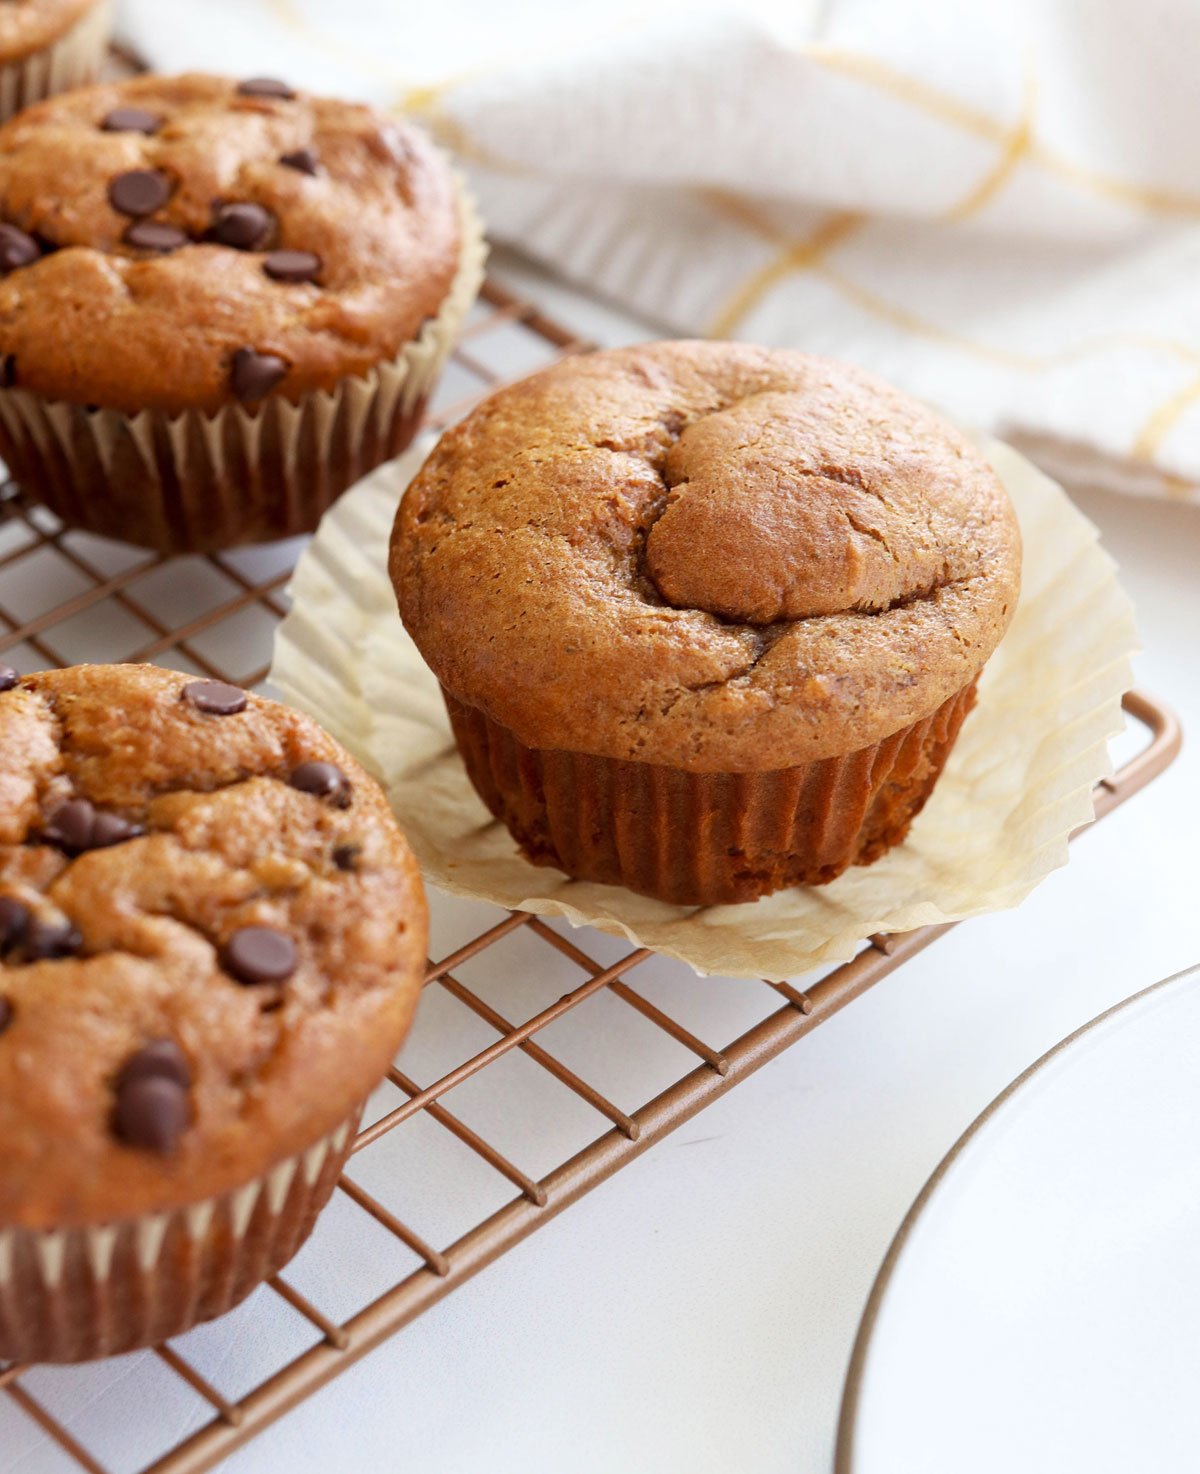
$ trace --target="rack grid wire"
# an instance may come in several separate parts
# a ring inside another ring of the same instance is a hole
[[[723,1046],[713,1046],[682,1019],[681,995],[657,1002],[652,988],[628,981],[652,956],[591,932],[587,946],[533,914],[494,912],[496,919],[430,963],[418,1034],[434,993],[443,995],[430,1024],[444,1046],[423,1051],[434,1062],[432,1083],[420,1084],[407,1047],[368,1114],[338,1196],[348,1211],[366,1215],[408,1255],[407,1270],[349,1314],[325,1307],[283,1275],[259,1292],[281,1300],[306,1333],[297,1353],[236,1394],[222,1391],[189,1353],[190,1336],[152,1352],[208,1419],[149,1459],[123,1465],[86,1446],[61,1371],[50,1399],[36,1383],[39,1368],[0,1366],[0,1391],[59,1453],[65,1468],[107,1474],[139,1468],[149,1474],[195,1474],[214,1465],[550,1219],[933,942],[948,926],[873,938],[854,959],[804,987],[786,983],[725,983],[729,990],[757,990],[756,1019]],[[0,488],[0,651],[10,663],[31,669],[92,659],[152,661],[248,686],[261,685],[268,674],[272,631],[287,606],[286,586],[301,542],[170,560],[65,529],[8,482]],[[449,366],[431,416],[435,428],[449,424],[505,378],[496,361],[527,371],[591,345],[491,278]],[[368,1169],[372,1154],[420,1120],[453,1137],[501,1189],[501,1197],[441,1247],[421,1220],[440,1216],[427,1204],[388,1205],[397,1174]],[[627,1109],[546,1041],[554,1026],[597,1005],[601,998],[613,999],[675,1045],[673,1077],[640,1106]],[[592,1120],[584,1143],[535,1172],[493,1141],[496,1110],[475,1100],[473,1112],[445,1103],[454,1090],[494,1079],[502,1093],[501,1065],[519,1056],[579,1103]],[[1167,710],[1135,692],[1126,699],[1126,712],[1146,729],[1147,743],[1096,792],[1097,818],[1119,806],[1168,765],[1179,746],[1179,729]],[[542,976],[556,996],[518,1021],[508,1015],[521,998],[489,997],[487,966],[499,949],[518,942],[525,948],[523,966]],[[454,1004],[491,1038],[482,1048],[476,1031],[447,1067],[448,1047],[461,1031],[445,1025],[445,1008]],[[327,1210],[313,1238],[331,1255],[346,1219]],[[556,993],[565,968],[568,988]]]

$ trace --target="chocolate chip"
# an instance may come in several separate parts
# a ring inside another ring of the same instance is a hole
[[[227,683],[214,680],[198,680],[190,683],[183,688],[183,697],[201,713],[220,716],[237,714],[246,708],[248,699],[246,691]]]
[[[82,944],[81,933],[68,921],[52,921],[34,918],[28,925],[23,940],[25,952],[31,961],[61,959],[75,954]]]
[[[150,1042],[128,1057],[117,1075],[117,1087],[119,1091],[135,1080],[152,1077],[167,1078],[185,1089],[191,1085],[191,1071],[186,1058],[179,1046],[171,1039],[162,1038]]]
[[[69,853],[78,853],[90,848],[91,836],[96,817],[94,806],[89,800],[81,798],[65,802],[55,809],[43,827],[41,836],[44,842],[54,845]]]
[[[335,847],[332,853],[332,859],[335,866],[340,870],[350,872],[357,870],[361,851],[360,846],[353,844],[343,844]]]
[[[30,919],[30,913],[28,907],[14,897],[0,895],[0,952],[19,944],[23,938]]]
[[[7,274],[16,269],[27,266],[41,257],[41,251],[36,240],[25,232],[8,223],[0,223],[0,273]]]
[[[238,981],[249,985],[282,982],[293,974],[298,964],[298,958],[294,942],[287,934],[268,927],[248,926],[236,930],[228,940],[222,954],[223,967]]]
[[[15,354],[10,353],[4,355],[0,363],[0,387],[11,388],[16,386],[18,379],[17,359]],[[1,683],[0,690],[6,689]],[[0,675],[0,682],[4,679]]]
[[[165,120],[163,116],[146,110],[134,107],[119,107],[109,112],[100,123],[102,130],[112,132],[136,132],[148,135],[156,133],[162,126]]]
[[[292,787],[302,792],[330,800],[337,807],[346,807],[350,799],[350,784],[344,772],[334,764],[321,761],[307,761],[297,766],[290,775],[289,782]]]
[[[254,250],[267,239],[274,225],[274,217],[265,207],[254,203],[234,203],[221,206],[211,232],[212,240],[239,250]]]
[[[12,1020],[14,1012],[11,1003],[4,997],[0,995],[0,1034],[3,1034],[10,1024]]]
[[[132,1079],[118,1089],[113,1119],[114,1133],[128,1145],[164,1154],[173,1151],[188,1124],[189,1106],[187,1091],[178,1081],[161,1075],[144,1075]]]
[[[265,77],[255,77],[242,81],[237,88],[239,95],[287,100],[293,99],[296,95],[295,91],[286,83],[277,79]]]
[[[165,204],[171,196],[173,186],[169,177],[160,171],[152,169],[140,169],[126,172],[115,177],[108,186],[108,199],[113,208],[123,214],[135,217],[151,215]]]
[[[279,164],[313,176],[319,173],[319,160],[316,151],[310,147],[303,147],[280,156]]]
[[[125,232],[123,238],[125,243],[136,248],[160,252],[170,252],[178,249],[189,243],[189,236],[182,230],[169,224],[147,220],[140,220],[130,225]]]
[[[19,673],[11,666],[4,664],[0,664],[0,693],[13,689],[19,682]]]
[[[80,798],[68,801],[54,810],[42,830],[41,838],[44,842],[57,846],[69,854],[76,855],[92,849],[103,848],[138,837],[144,833],[142,828],[118,815],[110,813],[97,813],[90,800]]]
[[[320,257],[314,253],[296,250],[278,250],[270,253],[263,263],[266,274],[274,280],[287,283],[297,283],[314,282],[320,273],[322,264]]]
[[[282,358],[273,354],[260,352],[250,347],[242,347],[233,355],[230,384],[234,395],[242,401],[255,401],[264,397],[284,379],[288,370],[288,363]]]

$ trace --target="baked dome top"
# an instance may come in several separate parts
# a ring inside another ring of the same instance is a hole
[[[291,400],[392,359],[444,302],[459,263],[459,206],[450,170],[422,133],[369,107],[299,94],[266,78],[237,81],[197,74],[171,78],[149,76],[67,92],[25,110],[0,129],[0,351],[5,380],[50,399],[122,410],[214,411],[234,399],[253,401],[274,390]]]
[[[19,59],[50,44],[63,34],[99,0],[0,0],[0,61]]]
[[[83,666],[25,677],[0,669],[0,1226],[61,1227],[168,1210],[237,1188],[332,1132],[383,1076],[412,1015],[425,967],[426,910],[416,865],[377,785],[309,718],[238,689],[147,666]]]
[[[976,677],[1008,626],[1019,593],[1020,537],[1012,507],[994,472],[966,438],[927,408],[858,369],[804,354],[709,342],[672,342],[572,357],[493,396],[440,440],[403,500],[392,541],[391,568],[405,625],[447,691],[513,730],[521,743],[707,771],[765,771],[856,750],[928,715]]]

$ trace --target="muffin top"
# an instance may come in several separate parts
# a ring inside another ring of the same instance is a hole
[[[64,34],[98,0],[0,0],[0,62],[18,59],[50,44]]]
[[[570,358],[493,396],[440,441],[403,500],[392,541],[391,568],[405,625],[446,690],[511,729],[523,744],[707,771],[765,771],[856,750],[927,716],[976,676],[1009,624],[1018,595],[1021,539],[1008,497],[977,449],[930,410],[857,369],[804,354],[717,343],[676,341]]]
[[[0,666],[0,1224],[63,1228],[174,1208],[238,1187],[332,1132],[383,1076],[411,1018],[425,964],[426,910],[416,865],[376,784],[313,721],[233,687],[147,666],[83,666],[25,677]]]
[[[459,211],[451,172],[422,133],[365,106],[312,97],[265,78],[236,82],[204,74],[171,78],[149,76],[67,92],[25,110],[0,130],[0,358],[5,386],[18,385],[47,398],[135,413],[139,409],[215,411],[232,400],[253,403],[274,392],[292,401],[393,358],[440,309],[458,265]]]

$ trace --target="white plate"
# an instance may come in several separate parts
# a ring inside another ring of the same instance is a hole
[[[1200,1470],[1200,974],[1200,968],[1160,983],[1100,1016],[1059,1045],[1010,1086],[966,1133],[931,1178],[895,1237],[868,1302],[847,1380],[836,1464],[838,1474],[1125,1474]]]

